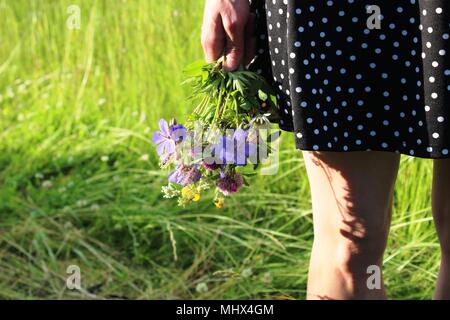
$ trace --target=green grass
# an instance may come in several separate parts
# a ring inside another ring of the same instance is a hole
[[[188,298],[305,298],[308,259],[312,239],[311,208],[307,178],[300,152],[295,150],[291,134],[283,134],[280,174],[255,178],[251,187],[232,199],[224,210],[215,210],[207,196],[192,207],[184,209],[161,197],[160,188],[168,173],[158,170],[158,163],[150,138],[159,118],[176,116],[182,121],[192,108],[186,101],[188,89],[180,86],[183,66],[203,56],[199,44],[202,0],[75,1],[81,7],[81,30],[66,29],[67,7],[75,2],[60,0],[0,0],[0,154],[0,297],[25,299],[70,298]],[[430,213],[431,161],[403,157],[397,185],[391,234],[385,258],[385,280],[391,299],[430,299],[433,292],[439,258],[439,251]],[[66,267],[72,264],[80,265],[83,291],[75,292],[65,289]],[[208,291],[197,290],[197,285],[207,284]]]

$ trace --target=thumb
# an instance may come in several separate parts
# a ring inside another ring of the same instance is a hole
[[[245,50],[245,43],[244,45],[245,33],[244,31],[245,27],[245,23],[234,23],[233,25],[226,27],[227,39],[226,47],[224,68],[228,71],[233,71],[237,69],[242,62]]]

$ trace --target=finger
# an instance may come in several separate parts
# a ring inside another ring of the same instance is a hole
[[[202,45],[204,52],[206,61],[209,63],[217,61],[222,55],[224,51],[226,42],[226,38],[225,31],[223,27],[220,15],[211,18],[207,18],[203,25],[202,30]]]
[[[245,37],[245,55],[244,62],[246,66],[248,66],[255,56],[256,50],[255,24],[255,16],[252,12],[252,14],[250,14],[249,19],[246,26]]]
[[[233,71],[237,69],[241,63],[244,55],[245,48],[244,44],[245,34],[245,26],[247,21],[242,21],[236,20],[234,21],[224,21],[224,26],[227,40],[226,49],[224,68],[228,71]]]

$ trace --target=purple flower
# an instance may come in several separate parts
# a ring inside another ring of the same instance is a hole
[[[198,181],[202,177],[201,173],[198,169],[198,165],[187,166],[189,165],[180,164],[176,167],[175,171],[169,174],[169,182],[170,182],[182,185],[188,185]]]
[[[234,164],[239,166],[243,166],[247,163],[247,159],[252,156],[256,154],[257,150],[257,144],[248,141],[248,132],[242,129],[237,129],[231,138],[228,136],[222,137],[220,142],[216,144],[216,148],[217,156],[222,163],[230,164]]]
[[[229,172],[231,173],[221,174],[221,178],[218,179],[217,183],[217,187],[225,196],[229,196],[230,194],[238,192],[244,183],[244,180],[242,176],[238,173],[234,172]]]
[[[157,145],[157,152],[161,159],[166,159],[172,155],[175,151],[176,143],[181,142],[185,137],[187,132],[185,128],[181,125],[175,125],[169,126],[166,120],[160,118],[159,125],[160,131],[153,132],[152,142]]]
[[[204,161],[202,164],[202,166],[206,169],[210,171],[214,171],[220,168],[221,166],[221,165],[214,163],[209,163],[208,161]]]
[[[181,142],[186,138],[187,134],[187,129],[182,125],[180,124],[170,125],[170,132],[172,139],[174,139],[176,143]]]

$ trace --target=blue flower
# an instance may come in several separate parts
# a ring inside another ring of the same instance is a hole
[[[239,166],[243,166],[247,164],[247,159],[255,155],[257,151],[257,144],[248,141],[248,132],[242,129],[237,129],[234,133],[232,137],[226,136],[222,137],[215,149],[217,153],[217,159],[223,163],[230,164],[234,164]]]
[[[181,125],[176,124],[176,125],[169,126],[166,120],[160,118],[159,125],[160,131],[153,132],[152,142],[157,145],[157,152],[161,159],[166,159],[172,155],[175,151],[176,143],[182,142],[188,131]]]
[[[175,124],[175,125],[170,126],[170,132],[171,136],[175,141],[177,143],[181,142],[186,138],[187,134],[187,130],[183,125],[179,124]]]
[[[198,169],[198,165],[194,165],[190,166],[181,164],[179,164],[173,172],[169,174],[169,182],[179,184],[184,186],[187,185],[194,183],[201,179],[202,174],[201,173]]]

